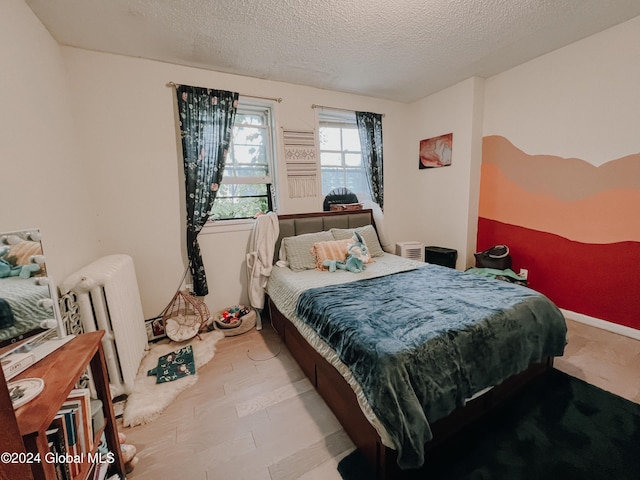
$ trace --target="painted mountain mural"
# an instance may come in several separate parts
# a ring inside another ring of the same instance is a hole
[[[477,247],[479,251],[497,244],[506,244],[510,247],[515,271],[524,268],[529,269],[529,286],[548,296],[561,308],[640,330],[640,194],[640,153],[627,156],[596,166],[577,158],[566,158],[550,155],[531,155],[522,151],[501,136],[488,136],[483,138],[483,149]]]

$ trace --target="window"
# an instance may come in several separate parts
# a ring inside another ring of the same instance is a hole
[[[327,195],[333,188],[345,187],[355,193],[364,193],[368,195],[369,189],[366,171],[363,163],[359,135],[356,123],[355,114],[345,114],[320,112],[319,117],[319,135],[322,188],[323,195]]]
[[[222,181],[211,211],[210,220],[240,219],[251,218],[257,213],[272,210],[274,205],[273,172],[274,144],[271,107],[252,103],[240,99],[235,119],[230,150],[227,157]]]

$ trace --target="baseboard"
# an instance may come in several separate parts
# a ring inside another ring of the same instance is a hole
[[[563,309],[561,311],[566,318],[614,333],[626,336],[640,341],[640,330],[592,317],[582,314]]]

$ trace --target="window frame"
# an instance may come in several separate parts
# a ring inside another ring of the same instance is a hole
[[[277,157],[274,106],[273,102],[263,102],[240,97],[236,113],[247,114],[258,113],[266,117],[265,125],[245,125],[265,129],[267,166],[268,175],[252,177],[223,176],[221,185],[247,185],[265,185],[267,189],[267,201],[269,210],[276,211],[277,199],[276,171]],[[215,219],[210,216],[201,233],[216,233],[225,231],[248,230],[253,226],[253,217],[239,218],[227,218]],[[228,163],[224,168],[227,169]],[[231,140],[233,143],[233,134]]]
[[[356,151],[341,149],[343,150],[328,150],[322,149],[320,138],[320,130],[324,127],[346,129],[354,129],[358,135],[358,129],[354,112],[345,113],[333,112],[319,112],[318,117],[318,148],[320,156],[319,162],[321,191],[322,197],[326,196],[329,192],[324,192],[323,185],[323,169],[327,169],[331,168],[340,169],[342,173],[344,184],[337,187],[341,187],[350,188],[346,185],[347,175],[348,171],[354,171],[363,172],[366,181],[367,173],[364,163],[364,159],[362,155],[362,147],[360,143],[360,150]],[[340,153],[341,165],[334,167],[325,167],[322,163],[322,155],[324,152],[329,153]],[[347,154],[360,154],[361,160],[359,167],[349,167],[345,159]],[[363,191],[354,192],[352,193],[370,195],[368,189]]]

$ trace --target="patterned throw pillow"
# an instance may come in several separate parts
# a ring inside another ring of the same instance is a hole
[[[346,260],[348,245],[353,241],[349,240],[334,240],[330,241],[327,241],[315,243],[312,248],[311,252],[315,259],[315,268],[318,270],[328,270],[328,267],[323,265],[325,260],[335,260],[343,262]]]

